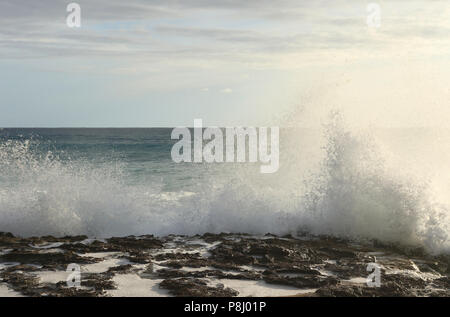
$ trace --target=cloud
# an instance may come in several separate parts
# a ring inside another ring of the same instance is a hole
[[[118,0],[100,0],[96,1],[78,0],[82,11],[82,29],[70,29],[65,24],[67,1],[59,0],[28,1],[24,0],[3,0],[0,4],[0,57],[11,59],[34,59],[68,57],[90,60],[94,58],[108,58],[121,59],[126,63],[144,63],[148,65],[165,64],[178,65],[182,64],[209,67],[214,64],[231,63],[259,67],[276,67],[279,61],[294,55],[317,56],[325,52],[331,54],[346,50],[350,55],[383,47],[390,48],[401,40],[406,46],[408,40],[422,41],[423,46],[437,40],[443,43],[449,43],[449,25],[445,14],[437,14],[446,3],[441,1],[426,2],[427,6],[423,10],[424,1],[392,1],[382,4],[382,27],[375,38],[370,36],[365,25],[366,7],[359,1],[336,0],[332,3],[323,1],[279,0],[276,6],[270,0],[222,1],[198,0],[130,0],[125,3]],[[137,69],[123,64],[120,69]],[[423,21],[409,18],[419,16]]]

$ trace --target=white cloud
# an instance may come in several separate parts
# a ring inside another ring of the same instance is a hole
[[[311,56],[325,51],[329,54],[337,54],[346,49],[350,55],[381,48],[389,48],[401,41],[406,42],[413,39],[415,48],[419,45],[428,46],[437,40],[450,44],[448,16],[442,13],[448,11],[446,1],[398,1],[382,2],[382,27],[377,37],[368,36],[366,28],[366,4],[359,1],[333,1],[324,6],[314,1],[280,0],[275,8],[272,1],[264,0],[253,1],[167,0],[129,0],[125,5],[119,0],[81,2],[83,27],[78,30],[71,30],[65,26],[66,1],[43,0],[38,2],[19,0],[3,0],[0,4],[0,56],[4,58],[51,58],[72,56],[89,59],[93,57],[120,58],[127,64],[139,59],[148,64],[164,63],[169,59],[179,64],[184,60],[187,66],[199,61],[210,64],[225,62],[236,64],[252,65],[257,68],[278,67],[279,61],[293,54]]]

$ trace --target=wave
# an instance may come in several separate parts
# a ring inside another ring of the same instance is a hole
[[[325,128],[322,148],[317,144],[317,157],[306,155],[300,159],[299,135],[295,133],[280,151],[283,165],[279,172],[269,176],[256,174],[244,168],[227,179],[220,174],[208,175],[197,187],[178,192],[166,192],[158,182],[150,180],[147,184],[131,185],[126,181],[128,176],[121,162],[103,160],[109,163],[98,164],[82,159],[62,159],[50,151],[43,153],[36,150],[36,140],[15,141],[11,139],[0,144],[0,230],[24,236],[41,235],[66,235],[85,234],[92,237],[102,237],[145,234],[165,235],[170,234],[199,234],[207,232],[236,232],[256,234],[274,233],[281,234],[305,232],[357,239],[371,239],[402,245],[423,247],[434,253],[450,253],[450,227],[448,205],[436,199],[429,184],[420,178],[408,175],[401,169],[392,167],[372,137],[348,131],[339,116],[334,116]]]
[[[335,235],[340,237],[374,239],[386,243],[423,247],[434,253],[449,252],[450,216],[448,206],[438,201],[428,180],[407,173],[404,165],[391,164],[381,155],[382,151],[376,140],[369,135],[355,135],[346,130],[338,113],[326,128],[327,144],[325,148],[326,155],[321,168],[322,173],[316,174],[311,189],[303,199],[304,223],[308,230],[314,233]]]

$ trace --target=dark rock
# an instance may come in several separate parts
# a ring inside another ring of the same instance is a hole
[[[156,238],[150,235],[109,238],[105,241],[95,240],[91,243],[80,243],[86,236],[66,237],[59,238],[51,236],[26,238],[16,237],[9,233],[0,233],[0,263],[9,263],[0,272],[0,278],[10,287],[26,296],[105,296],[107,290],[117,287],[112,280],[115,274],[135,273],[144,278],[163,278],[161,286],[177,296],[236,296],[237,292],[219,285],[211,286],[202,279],[231,279],[262,280],[271,284],[292,286],[301,289],[318,288],[314,296],[450,296],[449,277],[450,255],[433,256],[413,248],[398,250],[399,246],[383,246],[379,243],[358,245],[345,240],[331,237],[315,237],[295,238],[289,235],[280,238],[271,234],[261,239],[248,235],[223,233],[189,237],[171,235],[163,238]],[[118,257],[126,259],[132,263],[115,266],[102,273],[82,273],[82,288],[68,287],[65,281],[57,283],[41,283],[34,273],[46,270],[65,270],[69,263],[88,264],[104,260],[100,258],[88,257],[80,255],[97,252],[119,252]],[[381,288],[348,282],[351,278],[368,276],[367,265],[370,261],[379,263],[388,270],[397,270],[399,274],[388,274],[382,267]],[[416,266],[423,272],[433,273],[437,278],[424,280],[408,274],[401,274],[401,271],[416,270]],[[199,239],[215,244],[206,257],[199,252],[204,250],[204,243],[194,243]],[[165,246],[179,248],[182,252],[157,252]],[[153,271],[153,260],[165,268]],[[135,263],[146,264],[144,272],[137,268]],[[370,252],[382,252],[383,256],[375,256]],[[198,268],[201,270],[187,270],[182,268]],[[49,245],[60,242],[54,246]]]
[[[316,296],[337,297],[347,296],[358,297],[365,297],[382,296],[395,297],[402,296],[400,297],[422,296],[426,295],[425,287],[427,283],[421,279],[399,274],[388,274],[386,275],[382,275],[381,283],[380,287],[369,287],[366,285],[345,285],[339,284],[322,287],[316,291]]]
[[[2,278],[3,282],[7,283],[12,289],[25,295],[35,296],[33,289],[39,285],[39,278],[35,276],[21,272],[12,272],[6,271],[0,273],[0,277]]]
[[[319,249],[319,253],[324,254],[328,256],[332,259],[354,258],[358,258],[358,253],[353,250],[345,249],[347,248],[341,249],[325,247],[323,247]]]
[[[133,271],[133,267],[131,264],[127,264],[125,265],[121,265],[113,267],[110,267],[107,272],[107,273],[118,274],[125,274],[129,273]]]
[[[326,285],[336,285],[338,282],[338,280],[332,277],[321,278],[317,276],[299,276],[291,277],[281,276],[274,273],[267,272],[263,276],[264,281],[270,284],[274,284],[291,286],[299,288],[317,288]]]
[[[80,243],[64,244],[58,248],[62,249],[79,253],[85,253],[108,252],[118,252],[122,250],[122,248],[116,245],[114,245],[100,241],[96,240],[91,243],[88,244]]]
[[[156,272],[158,276],[165,279],[172,278],[186,277],[195,278],[205,278],[228,279],[251,280],[261,280],[261,273],[247,271],[236,273],[227,273],[220,270],[208,270],[208,269],[200,271],[188,271],[169,269],[161,269]]]
[[[102,274],[86,273],[82,273],[81,280],[81,286],[90,287],[97,291],[103,292],[105,290],[110,290],[115,289],[117,288],[114,282],[110,279],[112,275],[108,274]]]
[[[435,287],[447,289],[450,293],[450,278],[447,276],[439,278],[433,280],[433,284]]]
[[[65,269],[66,265],[72,263],[83,264],[94,263],[99,261],[99,259],[88,257],[82,257],[70,251],[58,253],[40,253],[39,250],[18,250],[16,249],[6,254],[0,255],[0,262],[17,262],[25,264],[38,264],[43,266],[46,268],[60,268]]]
[[[12,233],[8,232],[0,232],[0,238],[14,238],[14,235]]]
[[[41,244],[56,243],[54,242],[72,243],[82,241],[87,239],[88,237],[84,235],[80,235],[76,236],[72,236],[56,237],[52,236],[32,237],[26,239],[31,243],[37,245]]]
[[[206,282],[198,279],[188,278],[180,278],[178,279],[166,279],[160,283],[160,287],[169,290],[170,293],[175,296],[188,297],[230,297],[237,296],[238,292],[234,290],[229,288],[219,287],[214,287],[208,286]]]
[[[151,258],[149,254],[145,252],[131,251],[128,255],[124,255],[121,257],[125,258],[131,262],[141,264],[147,264],[151,262]]]
[[[198,253],[164,253],[153,256],[156,261],[177,260],[194,260],[201,259],[200,253],[196,252]]]
[[[156,249],[163,247],[163,243],[159,240],[150,235],[146,236],[136,237],[131,236],[127,237],[114,237],[106,240],[110,244],[119,247],[123,251],[137,250]]]

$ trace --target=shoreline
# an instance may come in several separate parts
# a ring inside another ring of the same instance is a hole
[[[165,237],[155,237],[151,235],[119,237],[104,239],[90,239],[85,236],[70,236],[57,238],[52,236],[21,238],[8,233],[0,233],[0,296],[210,296],[214,297],[257,296],[450,296],[450,256],[430,256],[418,250],[403,251],[373,243],[362,244],[331,237],[291,236],[280,237],[275,235],[255,236],[244,234],[209,234],[189,236],[170,235]],[[380,286],[367,286],[367,278],[372,273],[367,267],[372,262],[380,269]],[[69,288],[67,281],[73,271],[67,269],[71,264],[80,269],[79,283]]]

